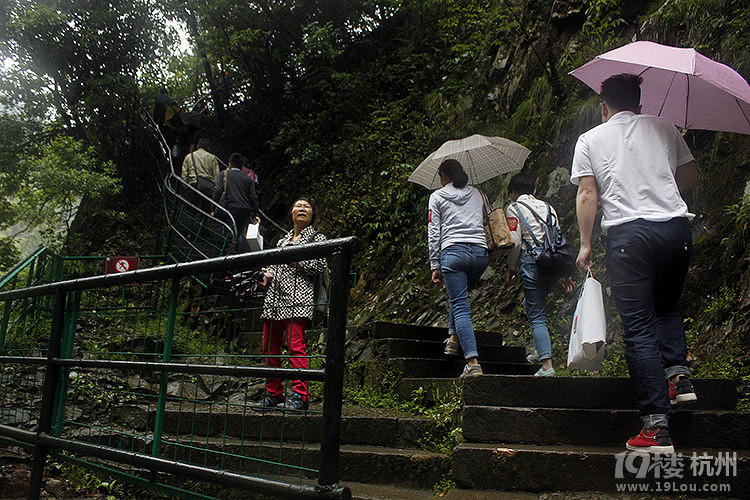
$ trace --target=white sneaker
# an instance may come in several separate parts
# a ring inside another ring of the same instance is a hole
[[[526,359],[528,363],[534,364],[538,362],[539,362],[539,357],[538,353],[536,349],[534,349],[530,354],[526,356]]]
[[[459,343],[451,340],[451,337],[449,337],[444,340],[445,347],[444,350],[444,354],[449,355],[459,355]]]
[[[541,368],[533,375],[536,377],[547,377],[556,376],[554,368],[550,368],[549,370],[545,370]]]
[[[478,364],[470,365],[467,364],[464,368],[463,372],[459,378],[464,379],[470,377],[478,376],[483,375],[482,367]]]

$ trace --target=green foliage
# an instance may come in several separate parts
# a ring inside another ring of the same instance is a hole
[[[599,376],[608,377],[629,377],[629,372],[627,364],[625,360],[624,351],[624,345],[622,341],[617,341],[607,346],[606,357],[603,362],[601,370],[598,373]]]
[[[0,237],[0,275],[12,268],[20,259],[20,253],[15,240],[10,237]]]
[[[63,462],[64,463],[58,465],[63,481],[66,486],[71,488],[77,493],[83,493],[90,494],[95,492],[105,495],[106,500],[113,500],[117,498],[122,498],[125,494],[125,489],[123,484],[119,483],[115,480],[109,480],[103,481],[94,473],[82,467]]]
[[[351,402],[364,407],[385,408],[406,412],[427,417],[433,421],[435,426],[431,431],[420,439],[420,445],[426,450],[450,454],[457,443],[461,430],[461,411],[463,407],[462,391],[459,386],[455,385],[444,393],[437,389],[430,395],[427,390],[421,387],[414,391],[408,399],[399,398],[396,388],[402,376],[396,372],[388,371],[383,378],[383,382],[380,388],[376,389],[366,385],[353,384],[345,387],[346,398]]]
[[[615,36],[619,28],[627,23],[622,17],[622,7],[621,0],[589,0],[586,10],[586,20],[581,29],[581,34],[590,41],[598,42],[600,45],[604,45]]]
[[[737,310],[737,303],[739,296],[738,290],[724,285],[716,295],[710,296],[710,300],[704,309],[704,320],[716,324],[721,324],[725,322],[731,314]]]
[[[726,250],[725,257],[731,258],[736,249],[743,249],[747,248],[750,238],[750,195],[745,195],[737,203],[729,205],[725,207],[725,212],[729,218],[731,229],[728,236],[721,242]]]
[[[0,70],[0,163],[3,175],[0,184],[0,226],[20,224],[20,230],[40,222],[45,228],[44,238],[59,245],[65,235],[57,236],[61,228],[51,229],[61,219],[66,230],[72,216],[71,208],[83,199],[84,205],[102,210],[116,208],[116,196],[120,191],[134,207],[142,207],[137,201],[154,193],[156,188],[143,123],[140,119],[140,96],[136,79],[140,69],[155,59],[153,54],[166,29],[158,29],[161,18],[153,3],[142,0],[119,0],[105,4],[84,0],[56,4],[11,0],[6,2],[0,20],[0,56],[5,60]]]
[[[446,475],[448,476],[443,477],[439,482],[434,485],[432,490],[433,494],[433,497],[439,498],[444,496],[457,487],[456,483],[451,479],[450,475]]]
[[[12,221],[22,221],[24,225],[18,232],[34,227],[41,227],[48,233],[47,245],[53,247],[58,246],[61,239],[65,237],[81,200],[85,196],[95,199],[116,193],[119,189],[119,182],[114,176],[114,165],[110,162],[101,162],[92,148],[85,147],[82,142],[63,136],[57,136],[48,143],[41,144],[36,154],[23,158],[19,163],[22,169],[17,175],[18,187],[9,201],[12,218],[3,222],[7,225]]]

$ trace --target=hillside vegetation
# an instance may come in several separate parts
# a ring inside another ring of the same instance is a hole
[[[4,113],[6,144],[0,147],[4,171],[0,188],[11,195],[25,172],[17,166],[35,144],[59,135],[69,136],[93,148],[108,169],[87,158],[86,168],[120,180],[121,190],[87,195],[65,248],[70,254],[153,252],[158,241],[160,207],[151,141],[140,119],[139,107],[163,85],[187,102],[210,92],[216,152],[225,159],[235,149],[251,158],[261,179],[261,206],[279,222],[286,223],[286,210],[294,197],[305,192],[314,198],[320,209],[319,229],[329,236],[356,234],[365,243],[355,262],[359,280],[351,299],[353,324],[376,320],[442,325],[447,321],[445,293],[429,283],[425,226],[428,191],[405,180],[422,159],[446,140],[477,133],[509,137],[533,150],[524,170],[536,179],[538,194],[556,206],[569,237],[576,243],[574,189],[567,180],[576,136],[599,122],[597,95],[566,73],[600,53],[636,39],[694,48],[750,77],[750,8],[741,0],[680,0],[635,3],[622,0],[557,1],[407,0],[242,2],[238,0],[185,1],[155,10],[148,0],[114,1],[117,26],[92,2],[71,2],[55,11],[16,0],[0,19],[5,50],[21,51],[22,77],[3,83],[3,102],[25,103],[24,113]],[[750,386],[750,273],[748,181],[750,177],[750,137],[689,130],[685,135],[699,166],[699,187],[688,202],[696,216],[693,226],[696,248],[683,299],[691,350],[698,375],[733,377]],[[521,310],[519,287],[505,285],[500,258],[472,298],[477,327],[501,331],[511,342],[530,343],[531,336]],[[551,298],[556,360],[562,361],[576,297],[558,293]],[[168,18],[184,23],[196,56],[165,51],[177,33],[169,30]],[[482,185],[498,206],[505,204],[505,176]],[[625,374],[616,342],[603,374]],[[603,244],[599,241],[594,273],[607,287],[603,264]],[[617,338],[621,326],[610,302],[610,334]],[[37,91],[10,92],[22,83]],[[112,221],[105,231],[89,221]],[[39,110],[56,109],[51,118]]]

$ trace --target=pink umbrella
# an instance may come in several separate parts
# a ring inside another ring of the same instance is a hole
[[[681,128],[723,131],[750,134],[750,87],[745,79],[730,67],[707,58],[693,49],[670,47],[647,41],[638,41],[602,54],[569,73],[599,93],[602,81],[610,76],[622,73],[636,74],[642,76],[641,97],[642,113],[666,117]]]

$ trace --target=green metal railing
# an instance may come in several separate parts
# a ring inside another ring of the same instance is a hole
[[[224,487],[289,498],[348,498],[348,489],[339,487],[339,433],[341,417],[345,330],[351,254],[356,244],[352,237],[323,242],[134,271],[115,275],[95,276],[0,291],[0,301],[4,306],[3,323],[10,325],[22,301],[45,297],[52,306],[23,337],[0,345],[0,439],[6,446],[28,448],[34,455],[29,498],[38,498],[47,457],[86,467],[132,483],[183,498],[219,498]],[[327,258],[331,277],[330,304],[326,330],[318,320],[308,326],[310,368],[267,368],[260,344],[261,300],[238,304],[235,298],[208,294],[189,277],[231,272],[317,258]],[[270,377],[287,381],[298,379],[309,381],[312,405],[308,412],[281,411],[260,407],[253,402],[264,393],[264,379]],[[323,338],[324,347],[313,339]]]
[[[157,166],[166,166],[158,169],[163,175],[163,182],[161,186],[166,224],[166,243],[167,253],[174,262],[188,262],[221,256],[227,254],[227,249],[236,242],[237,238],[233,217],[226,209],[188,184],[175,172],[169,145],[150,113],[144,109],[143,114],[145,125],[153,130],[159,146],[160,152],[155,158]]]
[[[237,239],[234,222],[231,214],[224,208],[198,191],[171,172],[164,181],[163,199],[168,231],[167,238],[168,255],[176,262],[187,262],[226,255],[228,249]]]

